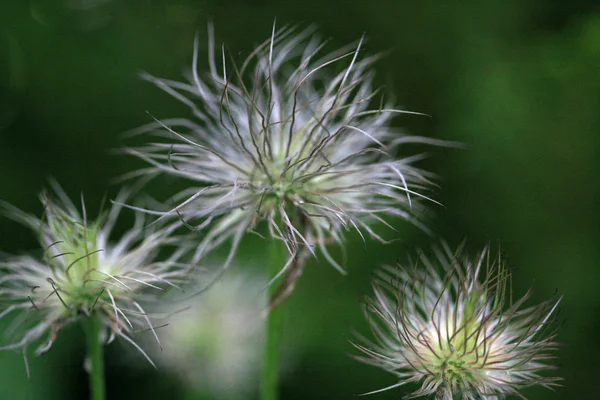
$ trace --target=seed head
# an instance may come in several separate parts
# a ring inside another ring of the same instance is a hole
[[[450,400],[454,398],[473,399],[498,399],[510,394],[522,397],[518,391],[525,387],[536,385],[551,387],[557,384],[558,378],[542,376],[543,371],[555,368],[546,361],[553,358],[550,353],[557,347],[551,319],[561,299],[522,309],[528,295],[513,303],[511,299],[510,278],[505,262],[500,256],[494,261],[487,246],[477,257],[470,258],[462,253],[462,246],[454,253],[444,244],[429,255],[420,252],[417,262],[411,267],[385,268],[379,272],[373,283],[374,297],[368,300],[366,310],[376,342],[361,338],[362,344],[355,344],[365,355],[358,359],[397,375],[399,383],[371,393],[392,389],[412,382],[421,384],[421,388],[405,397],[410,398],[433,395],[438,399]]]
[[[298,32],[292,27],[276,31],[274,26],[271,37],[258,46],[240,65],[226,63],[225,50],[222,56],[222,72],[218,72],[212,33],[209,29],[209,59],[210,73],[202,77],[197,72],[198,51],[196,40],[190,84],[161,79],[145,74],[145,78],[191,108],[192,117],[162,120],[137,129],[133,134],[150,133],[159,138],[157,142],[126,150],[151,164],[134,174],[145,176],[162,173],[187,179],[192,183],[190,187],[172,196],[173,207],[165,211],[145,210],[164,216],[177,215],[189,226],[197,230],[210,227],[195,254],[196,260],[205,252],[231,239],[233,244],[227,266],[245,232],[254,230],[258,222],[266,222],[271,237],[285,242],[291,257],[278,276],[287,271],[288,283],[293,286],[290,277],[300,275],[292,269],[302,264],[294,261],[300,249],[314,254],[316,248],[336,269],[343,270],[326,249],[326,243],[342,243],[343,231],[352,228],[383,241],[370,225],[376,221],[384,222],[383,217],[396,216],[418,224],[419,203],[432,175],[413,166],[423,155],[396,157],[399,146],[410,142],[441,143],[419,137],[402,135],[390,122],[397,114],[419,114],[397,109],[390,104],[378,104],[378,108],[371,108],[377,93],[372,87],[373,73],[371,68],[377,57],[359,57],[363,42],[323,55],[326,43],[313,35],[311,29]],[[340,70],[336,75],[326,71],[331,67]]]
[[[17,316],[8,332],[19,338],[12,343],[4,346],[0,350],[22,350],[25,355],[27,346],[45,336],[45,342],[38,347],[35,354],[40,355],[49,350],[63,326],[93,312],[101,317],[104,326],[103,333],[109,344],[117,335],[134,345],[144,356],[148,358],[132,338],[138,329],[151,330],[158,341],[148,315],[137,300],[150,300],[139,292],[145,289],[161,290],[183,280],[188,267],[178,261],[185,251],[185,246],[179,247],[163,262],[154,260],[162,246],[182,242],[171,235],[172,230],[160,229],[155,225],[149,227],[143,214],[138,213],[133,227],[114,243],[109,242],[110,234],[122,207],[117,204],[95,221],[88,220],[83,198],[80,212],[57,184],[53,183],[56,196],[44,191],[40,196],[44,209],[44,216],[40,219],[5,203],[1,204],[5,215],[29,227],[37,233],[43,255],[39,258],[28,255],[17,256],[0,263],[0,267],[4,273],[0,278],[0,299],[5,305],[0,318],[21,310],[27,311]],[[127,193],[122,191],[117,200],[121,202],[127,200]]]

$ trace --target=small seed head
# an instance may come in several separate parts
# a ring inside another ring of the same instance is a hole
[[[184,280],[188,267],[177,260],[187,251],[184,243],[172,236],[172,229],[160,229],[156,226],[146,227],[146,218],[138,213],[134,226],[117,242],[109,242],[110,234],[122,207],[117,205],[95,220],[89,220],[83,199],[80,212],[58,185],[53,183],[56,194],[42,192],[41,199],[44,209],[44,216],[40,219],[6,203],[2,204],[4,214],[34,230],[37,234],[43,252],[40,258],[27,255],[17,256],[0,263],[4,274],[0,279],[0,300],[7,305],[0,314],[0,318],[21,310],[28,311],[16,317],[10,331],[21,337],[0,350],[19,349],[24,351],[27,346],[47,335],[46,341],[37,348],[37,354],[42,354],[50,349],[60,329],[66,324],[93,313],[101,318],[104,326],[103,334],[110,343],[117,335],[132,343],[141,351],[130,337],[139,329],[155,332],[148,316],[138,301],[151,299],[142,293],[145,289],[162,290]],[[154,260],[160,249],[174,243],[183,244],[163,263]],[[124,201],[128,195],[122,191],[117,200]]]
[[[410,267],[386,268],[379,271],[373,283],[374,297],[367,300],[366,312],[375,336],[375,343],[365,338],[354,345],[365,354],[360,360],[388,371],[399,377],[399,382],[382,390],[388,390],[413,382],[421,384],[421,388],[405,397],[410,398],[432,395],[439,399],[495,399],[510,395],[520,395],[519,390],[532,385],[551,387],[557,384],[558,378],[544,376],[543,372],[555,368],[547,362],[557,345],[551,319],[560,301],[551,301],[523,309],[527,295],[516,302],[511,301],[509,273],[503,258],[493,259],[487,246],[477,257],[471,258],[463,254],[462,247],[454,253],[444,244],[434,249],[431,255],[420,252],[417,262]]]

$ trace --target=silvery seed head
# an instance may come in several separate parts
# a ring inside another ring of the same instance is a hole
[[[54,183],[55,195],[44,191],[40,197],[45,211],[41,219],[5,203],[1,206],[4,214],[32,229],[38,236],[42,252],[40,258],[27,255],[16,256],[0,263],[0,300],[4,305],[0,318],[16,313],[12,326],[4,333],[16,338],[11,344],[1,347],[0,350],[22,350],[25,355],[27,346],[42,341],[35,353],[39,355],[49,350],[63,326],[93,312],[103,320],[103,334],[108,343],[118,336],[129,342],[147,357],[133,339],[137,330],[150,330],[157,339],[150,318],[139,303],[152,298],[141,292],[147,290],[157,292],[176,285],[185,277],[188,267],[178,261],[185,252],[185,246],[177,248],[163,261],[156,260],[159,251],[166,246],[182,243],[172,236],[172,231],[148,225],[146,217],[138,213],[134,225],[119,240],[112,242],[109,238],[122,207],[117,204],[96,220],[89,220],[82,197],[81,211],[75,206],[58,185]],[[121,202],[127,200],[127,194],[122,191],[118,198]]]
[[[355,229],[362,234],[383,240],[373,229],[372,223],[388,217],[400,217],[417,224],[418,204],[430,183],[427,178],[432,175],[413,166],[423,155],[397,155],[406,143],[435,143],[425,138],[404,135],[391,124],[398,114],[410,113],[376,100],[378,91],[373,89],[373,64],[377,57],[361,57],[362,39],[358,44],[329,53],[322,52],[326,44],[308,30],[285,28],[277,31],[274,26],[271,38],[258,45],[243,62],[228,61],[224,49],[220,61],[215,53],[212,30],[209,31],[209,74],[199,74],[197,42],[195,48],[190,82],[186,83],[157,78],[146,74],[145,78],[190,108],[190,118],[165,119],[137,129],[133,134],[149,133],[157,138],[154,142],[126,150],[147,162],[149,166],[132,175],[147,176],[162,173],[188,180],[191,186],[173,195],[164,211],[146,210],[164,216],[174,216],[198,230],[209,228],[196,253],[196,257],[228,240],[233,242],[228,265],[244,233],[253,230],[259,222],[265,222],[272,238],[285,241],[290,257],[280,275],[289,268],[288,277],[298,275],[298,271],[292,271],[295,257],[303,251],[315,254],[315,249],[336,268],[344,271],[327,250],[326,244],[333,242],[341,244],[344,230]]]
[[[550,387],[557,385],[558,378],[544,376],[545,371],[555,369],[549,362],[557,345],[551,320],[560,300],[523,308],[527,295],[515,302],[511,301],[510,278],[505,262],[499,255],[495,260],[487,247],[475,257],[469,257],[460,250],[453,252],[444,243],[430,254],[420,253],[416,262],[409,267],[385,268],[378,273],[373,283],[374,296],[368,300],[365,311],[371,325],[375,341],[362,338],[354,345],[366,355],[358,358],[363,362],[379,367],[397,376],[398,383],[372,393],[395,388],[410,383],[419,383],[422,387],[405,398],[413,398],[433,395],[438,399],[496,399],[511,395],[523,396],[518,392],[522,388],[535,385]]]

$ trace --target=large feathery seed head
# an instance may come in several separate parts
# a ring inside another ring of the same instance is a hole
[[[520,395],[519,389],[535,385],[550,387],[557,385],[558,378],[544,376],[543,371],[555,368],[546,361],[554,357],[550,354],[557,348],[555,327],[551,322],[560,301],[549,301],[536,306],[521,308],[529,294],[515,302],[511,300],[512,291],[509,271],[503,257],[494,258],[487,247],[473,259],[463,253],[462,246],[454,253],[444,244],[435,248],[432,254],[420,253],[417,261],[408,267],[387,267],[378,272],[373,284],[374,297],[368,299],[365,311],[375,337],[375,342],[363,338],[354,345],[365,354],[360,360],[393,373],[399,378],[399,382],[382,390],[389,390],[412,382],[421,383],[422,387],[405,398],[434,395],[439,399],[495,399],[510,395]]]
[[[128,176],[145,176],[162,173],[189,179],[193,185],[171,197],[168,207],[163,210],[144,210],[165,217],[177,217],[196,230],[209,228],[195,255],[198,260],[203,253],[231,239],[233,243],[227,267],[245,231],[253,231],[259,222],[266,222],[271,237],[285,241],[291,259],[281,272],[290,266],[299,249],[314,253],[316,247],[330,263],[343,272],[342,268],[330,255],[324,245],[331,242],[342,243],[343,231],[352,228],[380,240],[384,240],[371,228],[374,221],[384,222],[384,217],[396,216],[420,224],[415,216],[421,211],[417,201],[430,185],[430,174],[412,165],[423,155],[396,158],[397,149],[404,143],[440,143],[423,138],[403,135],[390,124],[394,116],[409,112],[393,108],[393,104],[377,104],[378,108],[371,108],[377,93],[372,86],[374,57],[360,58],[363,42],[327,54],[322,51],[327,44],[313,34],[313,30],[274,29],[270,38],[258,46],[242,63],[228,62],[225,49],[220,57],[216,55],[212,30],[209,28],[209,75],[198,74],[198,44],[196,39],[190,84],[144,75],[145,78],[190,108],[194,117],[159,120],[135,130],[131,134],[152,134],[160,140],[125,151],[145,161],[150,165]],[[328,69],[341,68],[339,74],[329,74]]]

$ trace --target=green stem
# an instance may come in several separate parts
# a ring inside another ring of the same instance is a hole
[[[90,364],[90,400],[105,400],[104,366],[103,349],[103,344],[101,340],[101,329],[102,323],[99,317],[94,312],[84,320],[84,329],[86,337],[88,357]]]
[[[279,305],[270,311],[266,319],[266,336],[261,381],[261,400],[276,400],[277,398],[280,342],[283,322],[282,306]],[[270,246],[270,251],[269,270],[270,278],[273,278],[284,266],[288,256],[287,250],[285,244],[279,240],[273,240]],[[269,299],[272,300],[279,286],[275,281],[269,288]]]

